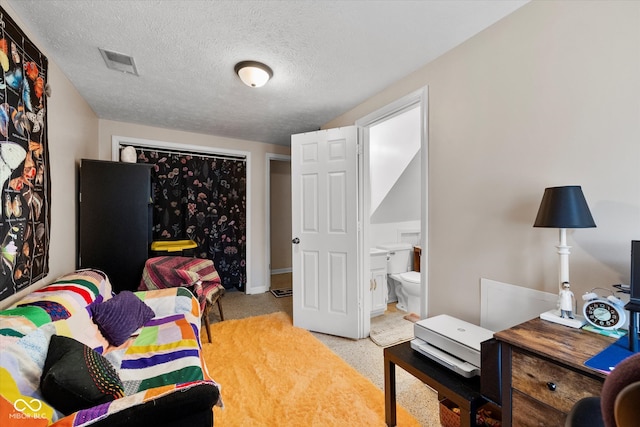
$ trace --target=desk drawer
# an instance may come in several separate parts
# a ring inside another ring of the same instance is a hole
[[[583,397],[599,395],[602,387],[602,382],[584,376],[557,364],[522,353],[514,351],[512,357],[512,387],[533,398],[567,414],[574,404]],[[555,384],[555,389],[551,389]]]
[[[523,427],[565,427],[566,414],[556,409],[551,408],[536,400],[515,390],[512,392],[512,426]]]

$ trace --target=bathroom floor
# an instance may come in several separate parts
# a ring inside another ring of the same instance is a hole
[[[403,316],[404,319],[415,323],[416,321],[420,320],[420,318],[419,314],[415,313],[408,313],[402,310],[399,310],[396,306],[397,302],[391,302],[387,304],[387,308],[385,312],[385,314],[392,313],[398,313],[400,314],[405,313],[404,318]]]

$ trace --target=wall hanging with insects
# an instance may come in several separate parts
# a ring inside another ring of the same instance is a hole
[[[50,88],[47,82],[48,60],[0,6],[0,204],[1,208],[0,223],[0,300],[7,298],[46,276],[48,271],[50,224],[50,169],[48,151],[47,122],[47,98],[50,94]]]

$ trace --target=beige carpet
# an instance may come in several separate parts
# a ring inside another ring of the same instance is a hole
[[[214,408],[215,427],[244,426],[384,426],[384,395],[382,391],[339,357],[307,331],[293,326],[290,318],[283,312],[243,319],[225,321],[211,325],[212,339],[211,345],[204,339],[203,352],[210,374],[222,387],[222,397],[226,408]],[[419,426],[418,422],[403,409],[398,407],[398,426]]]
[[[382,347],[387,347],[405,341],[409,340],[414,338],[414,323],[404,318],[402,312],[385,312],[385,314],[371,319],[370,334],[370,338],[373,342]]]

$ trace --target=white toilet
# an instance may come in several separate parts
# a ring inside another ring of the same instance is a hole
[[[395,294],[398,302],[396,306],[399,310],[420,314],[420,302],[421,280],[420,273],[415,271],[411,271],[411,267],[413,258],[413,245],[406,243],[389,243],[378,245],[378,248],[388,251],[387,271],[388,277],[389,295],[395,288]]]

